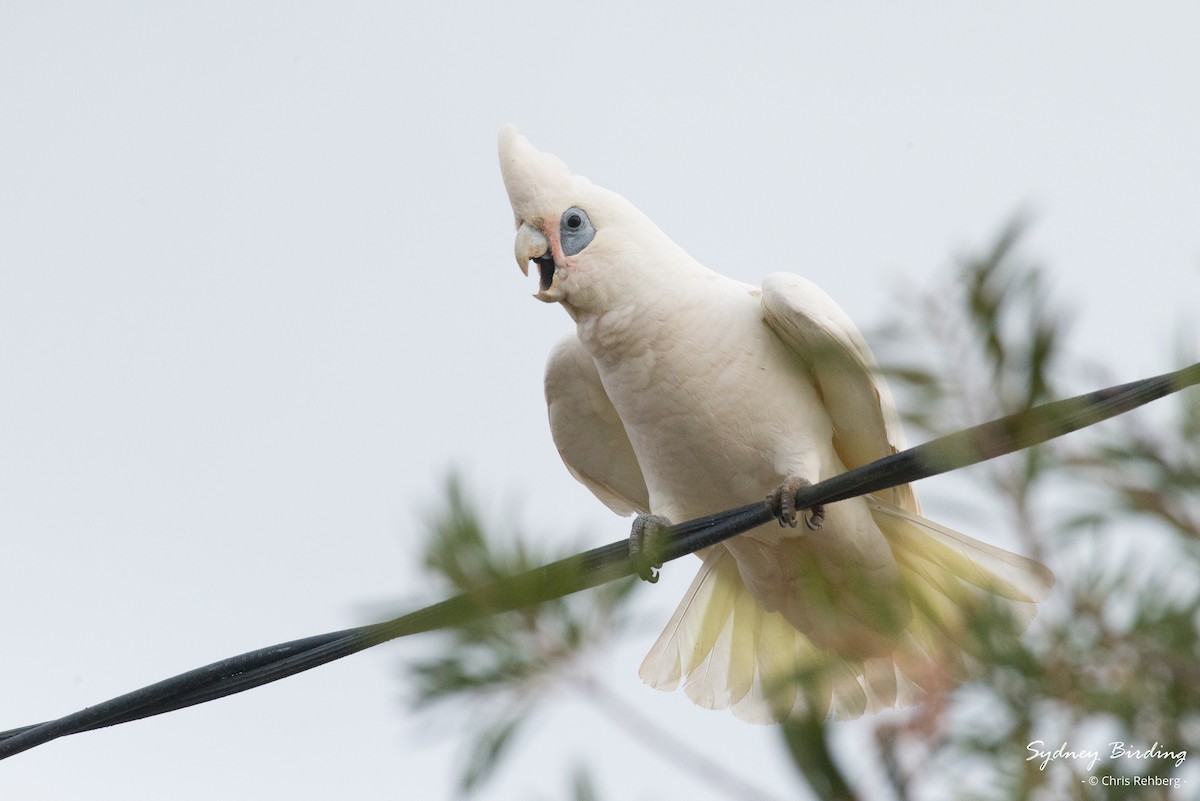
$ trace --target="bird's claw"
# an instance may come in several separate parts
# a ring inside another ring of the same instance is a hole
[[[813,486],[809,480],[800,476],[790,476],[766,497],[767,507],[777,519],[781,527],[787,526],[796,527],[797,521],[796,494],[802,489]],[[805,517],[806,526],[811,530],[818,530],[822,528],[825,517],[825,507],[821,503],[811,507]]]
[[[657,556],[661,553],[665,534],[672,524],[668,518],[660,515],[638,514],[633,523],[629,543],[629,553],[640,578],[649,583],[656,583],[659,578],[658,570],[662,565],[662,560]]]

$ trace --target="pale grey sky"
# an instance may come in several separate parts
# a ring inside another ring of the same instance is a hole
[[[588,4],[186,3],[6,3],[0,4],[0,635],[0,729],[59,715],[200,664],[265,644],[361,623],[372,604],[412,598],[419,588],[414,534],[448,467],[459,466],[482,499],[519,513],[533,531],[599,545],[629,530],[566,474],[549,439],[540,387],[545,353],[571,323],[561,310],[535,302],[512,260],[512,221],[496,164],[495,131],[507,121],[597,183],[626,195],[704,264],[747,281],[787,268],[822,284],[866,330],[888,313],[899,286],[931,282],[956,254],[985,245],[1018,208],[1035,216],[1025,250],[1051,268],[1055,292],[1077,315],[1076,345],[1125,381],[1171,368],[1170,336],[1200,295],[1200,15],[1191,4],[859,4]],[[0,764],[2,799],[449,798],[457,741],[403,715],[398,665],[420,642],[397,643],[233,699],[51,744]],[[519,758],[481,798],[563,796],[565,770],[533,771],[594,747],[604,798],[722,797],[637,748],[592,709],[565,696],[531,733]],[[645,599],[647,630],[597,661],[612,688],[685,738],[783,796],[795,788],[774,733],[642,687],[635,668],[694,571],[681,563]]]

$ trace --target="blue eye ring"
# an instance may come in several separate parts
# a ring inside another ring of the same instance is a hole
[[[560,220],[560,241],[564,256],[572,256],[577,254],[587,247],[595,236],[596,230],[585,211],[577,207],[571,207],[562,213]]]

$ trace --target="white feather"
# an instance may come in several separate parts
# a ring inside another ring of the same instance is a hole
[[[760,499],[789,475],[818,481],[904,448],[900,419],[865,341],[843,311],[811,282],[792,274],[770,274],[759,289],[723,277],[698,264],[625,199],[571,174],[560,160],[537,151],[510,128],[501,133],[501,165],[517,225],[554,260],[550,292],[577,323],[576,335],[559,342],[547,365],[546,392],[554,440],[570,472],[616,512],[648,511],[680,521]],[[728,708],[749,721],[768,722],[803,710],[845,718],[915,701],[964,677],[969,657],[981,650],[973,619],[997,605],[1011,616],[996,618],[997,634],[1014,635],[1023,629],[1054,580],[1043,566],[951,531],[921,517],[916,493],[908,485],[830,505],[821,532],[764,526],[707,551],[696,579],[641,666],[641,677],[654,687],[670,691],[683,683],[687,696],[703,707]],[[568,257],[559,240],[559,217],[569,208],[583,209],[596,231],[587,246]]]

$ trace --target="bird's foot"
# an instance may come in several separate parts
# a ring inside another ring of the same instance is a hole
[[[657,556],[661,553],[667,531],[672,524],[668,518],[660,515],[638,514],[633,523],[629,543],[629,554],[637,569],[638,576],[649,583],[657,583],[659,576],[658,570],[662,565],[662,560]]]
[[[802,489],[813,486],[809,479],[793,475],[784,480],[777,488],[767,495],[766,500],[768,508],[777,519],[781,527],[785,526],[796,527],[797,521],[796,494]],[[811,530],[818,530],[822,528],[825,516],[825,505],[818,504],[809,509],[805,519],[806,526]]]

